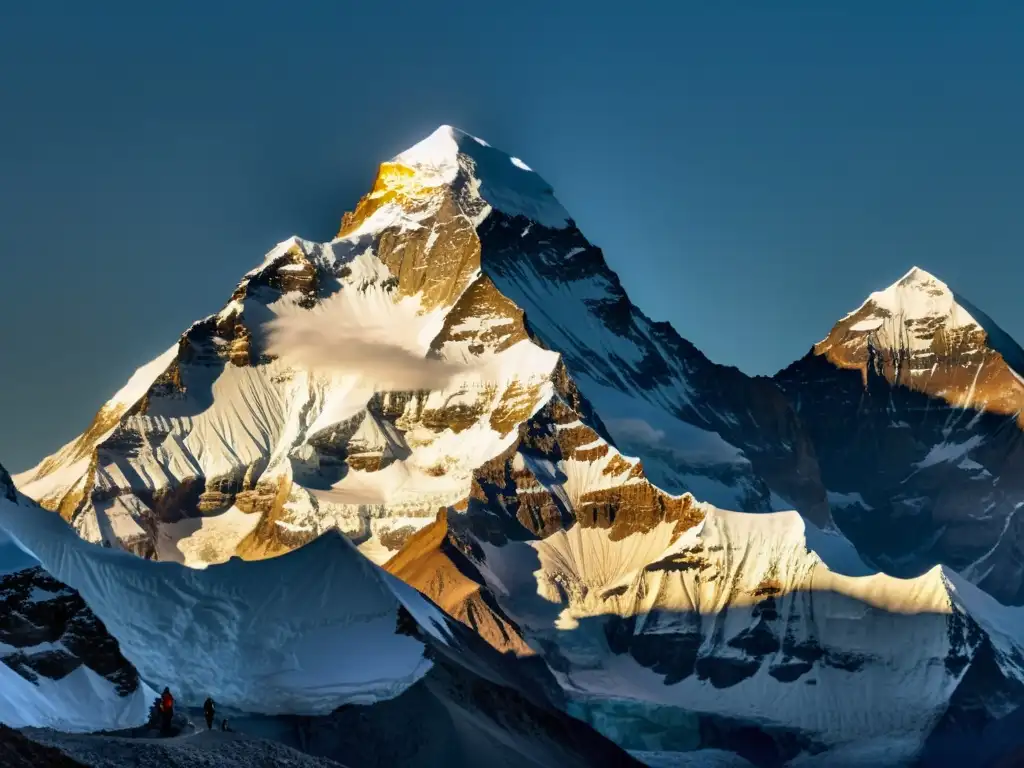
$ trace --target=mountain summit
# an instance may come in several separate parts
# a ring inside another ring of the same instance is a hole
[[[412,169],[416,184],[441,186],[455,183],[461,172],[465,182],[480,184],[475,192],[491,206],[509,216],[522,216],[546,227],[561,229],[573,224],[568,212],[555,200],[552,188],[535,172],[521,160],[492,147],[485,141],[450,126],[441,126],[427,138],[395,157],[385,168],[396,175],[388,177],[400,190],[404,170]]]

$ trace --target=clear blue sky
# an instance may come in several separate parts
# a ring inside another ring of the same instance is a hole
[[[0,20],[0,462],[20,471],[83,429],[98,406],[140,365],[167,347],[190,322],[222,307],[237,281],[273,244],[293,233],[324,240],[371,182],[376,165],[445,122],[457,125],[522,158],[546,177],[589,238],[602,247],[636,303],[655,319],[667,319],[715,360],[768,374],[803,354],[844,313],[918,263],[947,281],[1024,341],[1020,288],[1024,280],[1024,5],[1019,3],[559,2],[196,2],[156,3],[6,2]]]

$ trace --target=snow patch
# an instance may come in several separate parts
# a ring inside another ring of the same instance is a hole
[[[933,446],[922,460],[913,465],[920,469],[924,469],[942,463],[953,462],[966,457],[969,452],[981,445],[984,439],[982,435],[973,435],[965,441],[960,443],[940,443]]]
[[[880,318],[868,318],[870,319],[860,321],[851,326],[849,330],[857,332],[865,332],[875,330],[882,326],[884,321]]]
[[[842,507],[859,506],[868,511],[874,510],[863,498],[859,492],[843,493],[831,491],[827,491],[827,499],[830,505],[837,507]]]

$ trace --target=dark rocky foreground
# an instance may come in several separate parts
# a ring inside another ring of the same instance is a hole
[[[55,766],[102,768],[119,768],[130,765],[139,768],[264,768],[343,768],[342,764],[328,759],[307,755],[280,743],[240,733],[198,732],[185,736],[164,739],[130,738],[101,735],[76,735],[47,731],[34,731],[30,734],[36,743],[18,733],[22,742],[31,745],[37,762],[14,763],[12,768]]]
[[[59,750],[32,740],[20,732],[0,724],[0,764],[6,768],[82,768],[83,764],[72,759]]]
[[[11,768],[45,765],[98,768],[133,765],[143,768],[183,768],[195,766],[292,766],[296,768],[382,768],[392,766],[469,768],[483,765],[493,768],[590,768],[631,768],[642,764],[583,723],[532,699],[543,695],[537,686],[528,696],[471,673],[438,655],[433,669],[422,680],[395,699],[368,706],[347,706],[322,717],[230,717],[231,732],[190,730],[174,738],[155,738],[140,729],[138,737],[105,734],[75,735],[33,729],[23,734],[7,729],[7,738],[17,742],[33,762],[11,763]],[[75,759],[64,758],[58,749]]]

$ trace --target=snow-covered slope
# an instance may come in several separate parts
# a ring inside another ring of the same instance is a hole
[[[578,400],[583,422],[600,439],[644,460],[645,473],[632,458],[587,468],[593,490],[616,474],[644,475],[673,495],[687,491],[719,505],[759,511],[796,507],[825,526],[829,523],[824,488],[802,427],[774,385],[713,364],[664,324],[653,323],[632,305],[598,249],[587,242],[541,178],[522,162],[447,126],[381,167],[373,189],[344,220],[337,239],[321,245],[294,238],[279,244],[241,281],[223,310],[192,325],[174,346],[140,371],[99,413],[83,435],[17,479],[22,490],[71,522],[84,538],[126,548],[141,555],[199,566],[224,561],[234,553],[252,559],[286,551],[337,528],[382,563],[439,510],[469,497],[478,468],[509,450],[520,427],[551,400],[558,382]]]
[[[1006,603],[1024,603],[1024,528],[1017,512],[1024,506],[1024,351],[987,316],[932,275],[916,267],[889,288],[871,295],[859,308],[842,319],[808,355],[776,376],[811,434],[837,522],[863,553],[888,571],[903,575],[916,574],[936,563],[947,563]]]
[[[194,570],[175,564],[146,561],[128,553],[85,543],[59,518],[31,504],[4,503],[0,510],[0,524],[17,544],[59,579],[74,586],[118,641],[143,678],[158,688],[172,683],[183,701],[198,705],[208,696],[248,712],[321,714],[349,702],[371,702],[396,696],[423,676],[430,667],[421,641],[395,632],[401,606],[442,643],[449,637],[446,617],[413,590],[379,570],[339,535],[327,536],[288,557],[260,563],[245,563],[236,559],[213,570]]]
[[[145,718],[153,694],[119,650],[118,644],[76,591],[54,578],[0,530],[0,722],[13,726],[46,725],[66,730],[87,730],[103,727],[131,725]],[[0,465],[0,503],[12,505],[18,497],[6,473]]]

